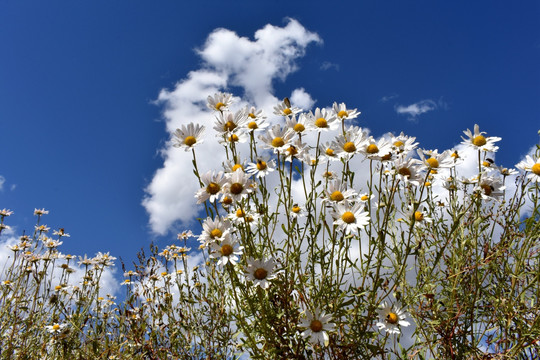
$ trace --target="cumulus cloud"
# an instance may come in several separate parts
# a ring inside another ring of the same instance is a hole
[[[318,35],[307,30],[297,20],[289,19],[283,27],[267,25],[255,32],[253,39],[242,37],[230,30],[221,28],[213,31],[197,51],[202,60],[201,69],[192,71],[171,90],[162,89],[156,102],[163,106],[163,115],[168,133],[172,134],[180,125],[195,122],[206,126],[206,137],[211,136],[214,116],[205,106],[207,96],[219,91],[226,91],[231,87],[238,87],[243,90],[242,99],[237,99],[238,106],[243,106],[249,103],[265,110],[267,115],[272,114],[272,107],[279,101],[273,94],[273,80],[285,80],[288,75],[298,69],[296,60],[304,55],[309,44],[322,42]],[[163,166],[157,170],[148,186],[142,203],[149,215],[151,230],[158,234],[166,234],[177,221],[188,225],[197,215],[194,194],[197,189],[192,172],[191,155],[171,146],[173,141],[168,141],[160,151],[164,161]],[[223,160],[222,147],[214,141],[208,141],[196,148],[198,162],[201,173],[209,170]],[[302,89],[296,89],[291,96],[291,100],[306,108],[311,107],[315,101]]]

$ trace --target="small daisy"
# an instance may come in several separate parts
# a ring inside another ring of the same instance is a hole
[[[323,346],[327,346],[329,342],[329,337],[327,332],[333,331],[335,327],[335,324],[330,322],[332,319],[332,315],[327,315],[318,308],[315,308],[314,312],[307,310],[305,314],[306,318],[299,324],[299,326],[307,329],[301,334],[304,339],[309,337],[309,341],[313,344],[319,344]]]
[[[281,103],[274,107],[274,114],[287,117],[290,116],[300,113],[302,109],[296,107],[292,107],[290,102],[288,98],[285,98],[282,103]]]
[[[109,252],[105,253],[98,252],[94,258],[93,259],[95,264],[99,264],[105,266],[111,266],[117,258],[110,255]]]
[[[13,211],[8,210],[10,209],[5,209],[5,208],[1,210],[0,211],[0,215],[3,219],[3,217],[7,217],[13,214]]]
[[[484,137],[485,132],[479,132],[479,127],[476,123],[474,126],[474,133],[468,129],[463,133],[469,138],[465,138],[462,136],[463,141],[462,143],[475,149],[485,151],[496,152],[499,148],[494,144],[502,139],[499,137]]]
[[[333,106],[333,110],[337,118],[342,121],[347,120],[353,119],[357,117],[361,114],[357,109],[347,109],[345,103],[336,104],[338,103],[334,101]]]
[[[62,332],[63,330],[63,329],[68,325],[64,323],[62,324],[55,323],[52,325],[46,325],[45,327],[49,333],[54,334],[58,334]]]
[[[290,145],[295,133],[287,128],[281,128],[279,124],[275,124],[266,134],[258,136],[263,143],[263,147],[268,149],[272,149],[275,153],[279,153],[285,151]]]
[[[233,161],[228,160],[222,163],[225,174],[226,173],[230,174],[235,172],[239,170],[245,171],[246,165],[246,160],[241,161],[240,163],[236,163]]]
[[[247,260],[246,278],[252,282],[253,282],[254,286],[259,286],[263,289],[267,289],[270,285],[269,279],[270,280],[274,279],[277,275],[274,271],[276,265],[275,261],[271,258],[267,260],[256,260],[252,258]]]
[[[221,138],[226,138],[240,129],[245,126],[248,119],[247,109],[243,108],[234,113],[228,111],[224,112],[220,112],[216,117],[216,121],[213,128],[217,131],[217,136]]]
[[[444,168],[449,168],[455,166],[454,159],[451,155],[452,154],[450,150],[447,150],[440,154],[439,155],[438,150],[426,150],[418,149],[417,152],[422,162],[429,170],[433,170],[438,171],[437,169]]]
[[[228,263],[234,265],[238,262],[239,258],[238,256],[242,254],[243,247],[239,245],[238,240],[234,239],[230,235],[226,235],[223,241],[219,242],[220,243],[215,242],[211,244],[211,253],[209,257],[218,259],[217,265],[224,266]]]
[[[219,92],[215,94],[213,95],[215,96],[208,96],[207,101],[207,107],[212,110],[221,112],[227,109],[230,104],[231,106],[232,100],[232,94],[228,93],[225,93]]]
[[[240,169],[227,176],[227,181],[223,187],[223,191],[225,195],[231,198],[235,201],[239,201],[244,198],[245,198],[257,188],[256,183],[250,179],[248,174],[244,173],[245,172]]]
[[[180,128],[177,128],[173,135],[176,137],[177,142],[172,145],[188,151],[204,141],[202,137],[205,127],[198,124],[190,123],[186,126],[182,124]]]
[[[306,117],[306,123],[310,129],[315,131],[320,132],[331,130],[335,130],[339,125],[336,115],[331,112],[324,109],[316,108],[314,113],[310,112]]]
[[[503,186],[502,179],[497,177],[487,176],[482,176],[480,180],[477,184],[474,189],[475,192],[479,193],[484,200],[495,199],[500,199],[504,196],[504,192],[505,186]]]
[[[261,217],[258,213],[254,211],[250,208],[239,208],[233,212],[228,215],[228,219],[229,219],[238,226],[244,226],[249,225],[250,230],[253,231],[258,227]]]
[[[231,143],[233,144],[242,143],[246,143],[249,139],[250,138],[248,134],[245,130],[241,129],[239,129],[231,133],[223,135],[223,136],[218,142],[223,145],[226,145]]]
[[[264,130],[268,125],[265,120],[266,118],[262,109],[258,110],[254,107],[250,107],[247,111],[248,117],[246,122],[246,126],[249,131],[254,131],[252,132]]]
[[[433,220],[424,209],[419,208],[416,210],[413,209],[415,208],[411,205],[406,215],[412,221],[414,221],[415,226],[419,226],[424,225],[427,223],[431,223]]]
[[[417,148],[418,143],[414,141],[417,138],[406,136],[402,131],[399,136],[392,136],[391,142],[392,144],[392,150],[398,154],[407,154]]]
[[[287,146],[283,152],[284,156],[285,154],[284,160],[287,161],[291,162],[295,158],[299,159],[303,159],[308,148],[307,144],[302,142],[299,137],[293,141]]]
[[[259,157],[255,163],[248,163],[246,170],[247,174],[254,175],[258,178],[260,178],[268,175],[269,173],[274,171],[276,166],[274,159],[271,160],[266,156],[262,157]]]
[[[289,213],[292,218],[297,219],[303,217],[307,215],[307,211],[302,207],[297,204],[293,204]]]
[[[334,143],[338,149],[338,156],[342,159],[349,160],[351,157],[360,152],[360,149],[364,140],[365,135],[361,128],[352,126],[343,134],[338,135]]]
[[[38,216],[45,215],[49,213],[49,211],[44,209],[45,208],[39,209],[35,208],[34,213],[34,215]]]
[[[302,134],[306,132],[306,118],[304,114],[300,114],[297,119],[296,115],[291,116],[286,118],[286,127],[297,134]]]
[[[357,196],[357,192],[353,189],[348,189],[346,184],[342,183],[338,178],[328,184],[328,188],[324,190],[325,196],[322,203],[327,202],[334,204],[339,203],[345,203],[354,200]]]
[[[418,159],[400,157],[395,160],[394,165],[394,171],[396,175],[403,181],[407,184],[409,183],[413,185],[418,186],[423,180],[424,176],[420,173],[421,167],[421,163]]]
[[[198,239],[203,244],[207,245],[212,242],[221,241],[229,234],[231,226],[230,222],[226,219],[223,219],[217,216],[216,215],[215,219],[208,218],[203,222],[202,227],[203,230],[201,234]]]
[[[540,158],[534,158],[529,155],[527,155],[525,159],[517,164],[516,167],[527,172],[527,178],[535,182],[540,182]]]
[[[227,181],[222,171],[218,172],[217,174],[211,171],[209,171],[201,176],[201,182],[203,183],[203,187],[197,191],[196,196],[198,204],[204,203],[207,199],[211,202],[217,201],[221,194],[224,186]]]
[[[339,149],[338,145],[334,142],[326,142],[328,143],[320,144],[319,147],[320,158],[323,159],[331,161],[336,161],[340,160],[339,153]]]
[[[518,171],[512,168],[507,168],[503,166],[498,166],[497,168],[502,176],[504,177],[511,176],[518,174]],[[538,175],[540,176],[540,165],[538,170],[539,174]]]
[[[64,242],[57,240],[53,240],[49,238],[45,237],[42,239],[43,245],[47,248],[52,249],[56,248],[62,244]]]
[[[411,324],[405,320],[406,316],[405,312],[396,305],[387,305],[385,301],[382,305],[382,309],[378,311],[380,320],[376,325],[380,330],[384,330],[390,334],[400,334],[400,326],[406,327]]]
[[[387,156],[391,153],[392,149],[391,144],[385,139],[381,137],[378,141],[371,136],[365,140],[362,144],[360,150],[366,157],[372,160],[383,160],[383,158]]]
[[[65,237],[70,237],[70,236],[67,232],[66,234],[64,228],[61,228],[58,230],[53,231],[53,235],[56,235],[60,237],[58,238]]]
[[[364,205],[363,203],[358,203],[351,206],[347,204],[336,204],[333,209],[332,214],[334,220],[334,225],[338,226],[339,229],[344,231],[347,235],[351,233],[358,233],[359,228],[367,226],[370,220],[368,212],[363,211]]]

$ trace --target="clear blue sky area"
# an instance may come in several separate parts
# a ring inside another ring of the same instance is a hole
[[[329,106],[334,101],[342,101],[362,111],[361,124],[377,135],[390,131],[416,136],[422,147],[444,150],[458,144],[462,131],[478,123],[489,135],[502,137],[497,162],[512,167],[538,140],[537,132],[540,128],[540,1],[237,1],[15,1],[3,0],[0,4],[0,175],[4,180],[0,193],[0,208],[9,208],[15,212],[8,222],[20,231],[33,231],[34,207],[44,207],[52,212],[44,221],[55,228],[64,227],[71,236],[62,246],[63,252],[94,255],[97,251],[107,251],[130,262],[141,247],[146,247],[153,238],[161,247],[173,241],[175,235],[156,237],[150,233],[147,214],[141,205],[145,187],[163,162],[158,152],[168,138],[161,115],[162,109],[153,103],[162,88],[170,89],[190,71],[199,68],[201,61],[194,49],[203,45],[212,30],[222,27],[249,38],[267,23],[282,27],[290,16],[321,37],[323,44],[309,46],[305,56],[297,61],[298,70],[283,82],[275,82],[275,95],[280,98],[289,95],[292,88],[303,87],[317,101],[316,106]],[[437,108],[411,119],[395,111],[398,105],[406,106],[429,98]]]

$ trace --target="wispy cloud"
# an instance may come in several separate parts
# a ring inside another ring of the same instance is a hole
[[[214,116],[205,106],[207,96],[234,86],[244,90],[244,99],[238,99],[239,107],[249,103],[266,110],[268,116],[278,100],[273,94],[272,82],[276,79],[283,80],[291,73],[297,70],[296,60],[304,55],[308,44],[322,42],[318,35],[307,30],[297,20],[289,19],[283,27],[268,25],[256,31],[253,40],[239,36],[234,32],[223,28],[214,30],[208,37],[203,46],[196,51],[203,61],[200,69],[192,71],[171,90],[162,89],[156,102],[164,107],[163,115],[168,133],[172,134],[180,125],[194,122],[205,125],[207,130],[206,136],[212,136]],[[192,210],[196,207],[194,195],[197,189],[197,183],[193,179],[191,157],[173,146],[171,140],[159,151],[164,160],[163,166],[157,170],[145,190],[146,194],[142,203],[149,215],[152,232],[165,235],[176,222],[187,224],[198,215]],[[196,149],[200,172],[206,172],[211,164],[215,165],[221,162],[222,147],[214,141],[208,141]],[[302,89],[296,89],[291,96],[292,101],[302,103],[302,106],[313,106],[313,99]]]
[[[5,178],[1,175],[0,176],[0,191],[4,190],[3,189],[3,186],[5,182]]]
[[[331,69],[335,69],[337,72],[340,69],[339,64],[334,63],[326,61],[325,61],[321,64],[320,69],[325,71]]]
[[[394,94],[386,95],[388,96],[383,96],[379,101],[384,103],[399,97],[399,96],[400,95],[392,93]]]
[[[399,114],[407,115],[409,120],[415,121],[419,115],[432,111],[438,108],[439,105],[434,101],[430,99],[426,99],[406,106],[402,105],[395,105],[395,111]]]

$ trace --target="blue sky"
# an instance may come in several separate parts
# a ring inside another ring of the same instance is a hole
[[[376,137],[390,131],[416,136],[422,147],[444,150],[458,144],[463,131],[477,123],[490,135],[502,137],[496,162],[511,167],[538,141],[540,110],[540,4],[536,1],[505,2],[501,1],[453,2],[434,1],[296,2],[274,1],[193,2],[133,1],[4,1],[0,3],[0,184],[0,207],[15,211],[8,221],[18,232],[33,230],[35,206],[52,211],[44,221],[54,228],[64,227],[71,236],[62,247],[64,253],[91,254],[106,250],[130,263],[141,246],[146,248],[152,239],[162,246],[176,239],[174,231],[159,236],[151,229],[149,213],[142,203],[158,169],[165,164],[161,155],[170,137],[166,127],[169,123],[164,112],[171,100],[156,102],[160,94],[171,94],[190,72],[213,67],[195,49],[204,50],[209,35],[221,27],[253,41],[255,32],[268,24],[284,29],[294,19],[306,32],[319,38],[300,47],[303,54],[290,60],[297,66],[294,72],[270,75],[270,92],[279,99],[290,95],[293,89],[302,88],[320,106],[329,106],[336,100],[362,111],[358,125],[368,127]],[[241,97],[246,89],[231,80],[228,89]]]

